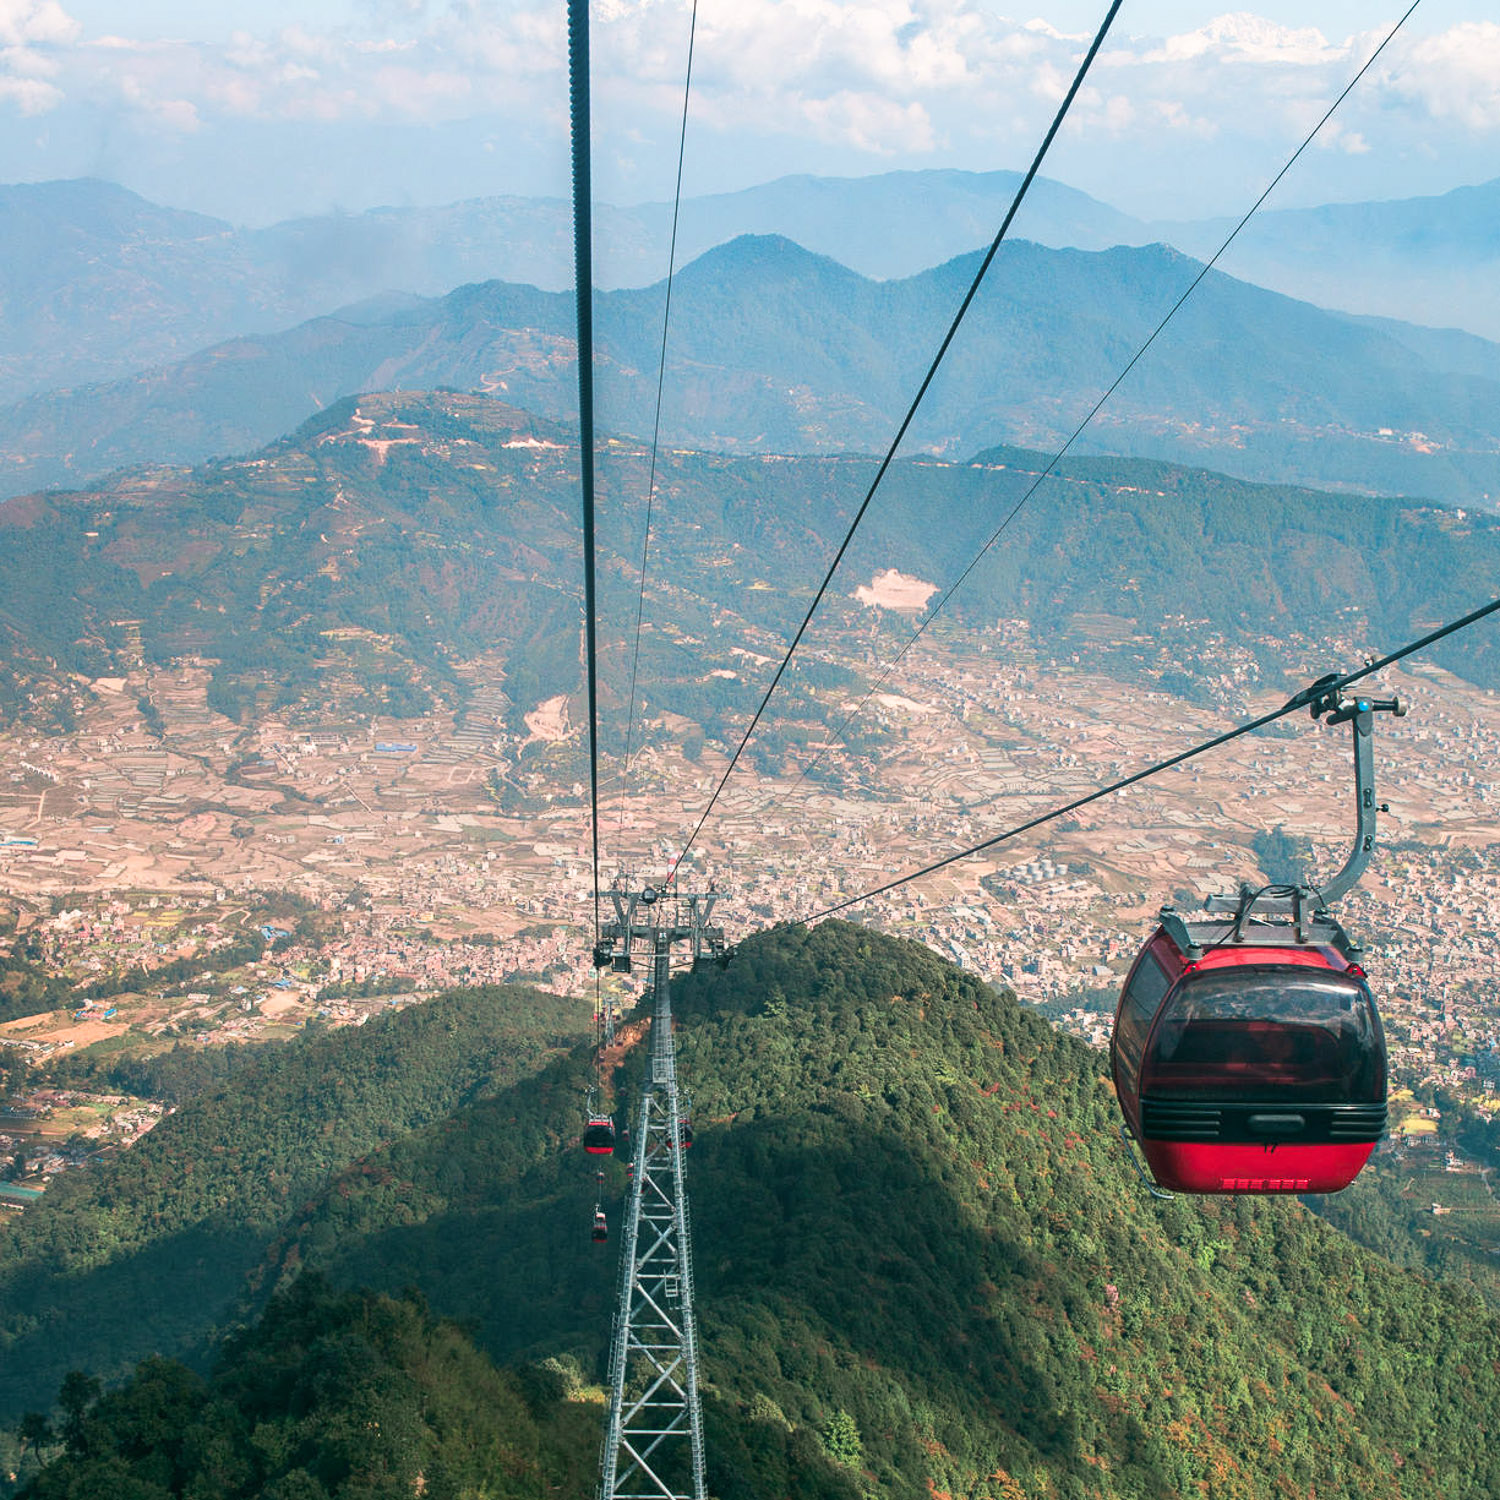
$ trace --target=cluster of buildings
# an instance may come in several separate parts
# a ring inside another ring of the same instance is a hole
[[[569,995],[593,987],[589,817],[564,717],[520,731],[492,673],[458,710],[405,721],[276,720],[241,729],[206,708],[207,668],[187,662],[98,684],[76,736],[17,740],[0,794],[0,878],[30,952],[83,985],[107,972],[203,961],[202,969],[82,1019],[76,1044],[129,1027],[206,1041],[282,1035],[309,1018],[356,1025],[376,1006],[454,986],[526,980]],[[875,737],[855,756],[825,733],[775,776],[741,766],[725,788],[683,878],[732,890],[720,912],[731,935],[774,921],[805,920],[1123,778],[1272,704],[1256,651],[1220,643],[1213,677],[1192,701],[1074,665],[1040,665],[1020,621],[934,637],[866,706]],[[920,941],[1102,1044],[1114,995],[1161,902],[1183,904],[1263,878],[1251,840],[1275,827],[1311,846],[1314,875],[1340,863],[1352,826],[1348,734],[1296,718],[1077,810],[843,913]],[[1491,958],[1500,929],[1500,819],[1492,770],[1500,761],[1500,707],[1492,695],[1423,665],[1380,685],[1410,700],[1411,716],[1376,726],[1382,845],[1370,876],[1340,914],[1365,937],[1402,1082],[1432,1077],[1492,1100],[1500,1004]],[[645,725],[630,777],[606,767],[605,878],[663,879],[727,762],[713,745],[682,754],[686,731],[665,718]],[[286,930],[255,963],[228,974],[214,956],[242,938],[264,891],[287,892],[318,918],[307,932]],[[858,700],[825,693],[830,723]],[[1357,660],[1353,642],[1326,649]]]

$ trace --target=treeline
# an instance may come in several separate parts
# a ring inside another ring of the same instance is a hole
[[[310,1272],[272,1300],[259,1321],[226,1339],[207,1378],[179,1361],[151,1356],[121,1388],[105,1393],[97,1380],[75,1371],[62,1382],[55,1416],[31,1412],[19,1425],[16,1460],[25,1474],[17,1500],[354,1500],[417,1495],[439,1500],[588,1500],[596,1493],[603,1408],[597,1391],[584,1388],[574,1359],[551,1357],[513,1369],[497,1369],[455,1325],[436,1319],[418,1294],[340,1293]],[[707,1448],[717,1494],[728,1500],[752,1500],[757,1493],[795,1494],[799,1500],[858,1500],[857,1449],[847,1414],[825,1434],[794,1432],[772,1408],[744,1415],[709,1392],[706,1399]],[[673,1467],[659,1453],[655,1466],[671,1474]]]
[[[691,1197],[714,1493],[733,1500],[767,1494],[1008,1497],[1345,1494],[1407,1500],[1500,1492],[1500,1457],[1471,1436],[1500,1422],[1500,1323],[1472,1291],[1403,1272],[1356,1246],[1293,1200],[1149,1198],[1126,1160],[1099,1055],[920,947],[835,921],[811,930],[783,927],[745,939],[731,968],[684,978],[677,989],[679,1071],[693,1098],[696,1143],[684,1166]],[[168,1276],[180,1302],[237,1224],[245,1236],[233,1263],[257,1300],[315,1268],[340,1287],[417,1288],[441,1314],[462,1320],[491,1359],[527,1367],[547,1358],[576,1360],[585,1381],[603,1378],[617,1284],[615,1254],[589,1242],[595,1167],[577,1148],[592,1049],[585,1045],[519,1081],[427,1112],[391,1110],[388,1141],[276,1212],[260,1212],[242,1185],[260,1178],[246,1142],[267,1130],[248,1077],[181,1110],[156,1151],[169,1175],[115,1183],[78,1221],[93,1243],[149,1211],[151,1234],[118,1260],[141,1277]],[[141,1343],[186,1345],[189,1331],[161,1303],[133,1296],[128,1330],[96,1305],[47,1329],[75,1367]],[[282,1093],[276,1109],[306,1114],[305,1147],[363,1109],[340,1089],[348,1064],[309,1045],[301,1095]],[[33,1308],[68,1288],[38,1272],[84,1259],[54,1234],[29,1246],[24,1280]],[[173,1233],[172,1198],[148,1196],[149,1181],[187,1195],[195,1215],[228,1198],[218,1242]],[[67,1368],[40,1360],[36,1339],[12,1339],[10,1361],[30,1372],[29,1391],[54,1389]],[[614,1083],[613,1104],[627,1111],[649,1049],[637,1048]],[[617,1231],[626,1178],[620,1160],[606,1161],[605,1210]],[[216,1302],[201,1296],[193,1305],[200,1331]],[[402,1058],[432,1047],[409,1037]]]
[[[0,1415],[12,1415],[75,1365],[112,1379],[145,1351],[187,1351],[230,1311],[271,1238],[326,1181],[369,1152],[536,1068],[587,1030],[587,1007],[519,987],[496,986],[448,993],[429,1002],[284,1046],[256,1048],[226,1067],[222,1082],[202,1088],[127,1153],[59,1178],[40,1203],[0,1225],[0,1338],[7,1355],[0,1367]],[[156,1063],[188,1095],[196,1082],[188,1064]]]
[[[127,1094],[179,1106],[236,1079],[259,1063],[263,1048],[277,1043],[232,1043],[209,1046],[189,1046],[179,1042],[168,1051],[145,1054],[127,1053],[123,1055],[101,1050],[98,1046],[61,1054],[46,1065],[42,1074],[50,1086]]]
[[[316,999],[322,1002],[393,995],[411,990],[411,981],[381,975],[358,981],[351,980],[327,984],[318,990]]]
[[[1468,1288],[1434,1285],[1363,1252],[1292,1200],[1150,1200],[1119,1145],[1116,1108],[1096,1054],[924,950],[836,922],[747,938],[729,971],[684,978],[678,989],[680,1074],[693,1095],[697,1142],[687,1162],[706,1373],[724,1418],[711,1483],[717,1494],[801,1493],[739,1445],[758,1435],[830,1451],[824,1437],[857,1438],[859,1486],[876,1495],[1067,1496],[1317,1493],[1415,1497],[1487,1492],[1500,1481],[1500,1461],[1466,1434],[1500,1415],[1500,1325]],[[343,1176],[293,1227],[276,1253],[281,1272],[321,1265],[341,1284],[419,1285],[436,1306],[470,1324],[491,1356],[508,1362],[567,1350],[602,1378],[617,1277],[587,1240],[593,1176],[576,1151],[578,1077],[572,1060],[394,1144]],[[608,1163],[605,1205],[613,1226],[623,1205],[624,1171]],[[615,1096],[630,1102],[643,1059],[633,1056]]]
[[[1289,834],[1281,824],[1270,830],[1258,829],[1252,834],[1251,847],[1261,869],[1269,881],[1277,884],[1296,885],[1303,883],[1307,878],[1313,855],[1311,840],[1305,836]]]
[[[273,1302],[256,1325],[230,1337],[207,1379],[175,1359],[149,1357],[123,1387],[103,1394],[97,1381],[73,1373],[62,1382],[56,1423],[37,1412],[23,1422],[27,1467],[44,1458],[47,1465],[18,1491],[29,1500],[361,1500],[412,1495],[440,1499],[535,1500],[559,1494],[583,1500],[593,1479],[598,1408],[491,1365],[454,1326],[436,1320],[418,1298],[336,1293],[310,1274]]]
[[[1433,1194],[1420,1195],[1413,1178],[1411,1154],[1401,1158],[1381,1151],[1350,1188],[1339,1194],[1307,1200],[1319,1214],[1360,1244],[1399,1264],[1422,1271],[1445,1282],[1467,1284],[1493,1308],[1500,1311],[1500,1270],[1486,1225],[1489,1215],[1476,1224],[1468,1206],[1450,1217],[1433,1214]],[[1481,1196],[1488,1195],[1488,1176],[1500,1167],[1500,1123],[1472,1107],[1457,1091],[1425,1084],[1418,1091],[1419,1099],[1438,1108],[1459,1149],[1473,1158],[1482,1168]],[[1458,1188],[1474,1184],[1474,1179],[1461,1176],[1448,1181]],[[1426,1158],[1426,1170],[1435,1171],[1439,1160],[1435,1154]],[[1440,1187],[1435,1196],[1447,1196]]]
[[[116,971],[78,988],[73,994],[83,999],[101,999],[165,985],[180,984],[198,977],[206,972],[223,973],[259,961],[265,952],[265,942],[259,931],[246,931],[220,947],[207,949],[189,956],[172,959],[153,967],[135,966],[125,971]]]
[[[0,956],[0,1022],[76,1004],[77,995],[68,981],[22,955],[25,942],[17,944],[17,951]]]

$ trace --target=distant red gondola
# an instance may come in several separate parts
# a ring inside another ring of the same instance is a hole
[[[605,1243],[608,1239],[608,1227],[606,1215],[601,1209],[596,1209],[594,1216],[591,1234],[591,1238],[594,1243]]]

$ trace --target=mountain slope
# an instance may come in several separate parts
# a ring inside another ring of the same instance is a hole
[[[283,297],[229,224],[205,216],[161,207],[111,183],[87,179],[0,186],[0,392],[9,401],[30,391],[136,370],[179,357],[217,337],[281,325],[305,309]]]
[[[1479,503],[1500,494],[1500,353],[1338,316],[1213,273],[1115,396],[1085,439],[1085,449],[1213,464],[1252,479],[1316,483]],[[338,398],[359,391],[447,386],[491,392],[550,417],[566,417],[574,402],[572,301],[531,288],[486,282],[435,301],[387,300],[270,336],[235,340],[159,370],[108,385],[48,393],[0,410],[0,441],[8,453],[4,491],[72,481],[130,463],[191,461],[264,443]],[[718,248],[684,268],[676,284],[663,435],[668,442],[734,451],[879,452],[890,437],[978,263],[968,256],[902,281],[875,283],[782,239],[751,236]],[[1161,246],[1087,253],[1017,242],[1005,247],[911,433],[911,446],[954,457],[999,440],[1054,445],[1070,432],[1196,275],[1197,264]],[[599,295],[596,308],[599,411],[614,431],[651,430],[663,286]]]
[[[845,1409],[862,1434],[865,1477],[879,1495],[1002,1494],[1006,1476],[1026,1493],[1124,1495],[1327,1493],[1418,1496],[1481,1491],[1500,1480],[1495,1458],[1465,1435],[1496,1418],[1500,1324],[1469,1292],[1432,1285],[1357,1249],[1292,1201],[1149,1199],[1125,1160],[1101,1058],[919,947],[832,922],[814,931],[778,928],[746,940],[730,973],[683,980],[678,997],[680,1068],[694,1095],[697,1137],[689,1168],[704,1356],[716,1404],[743,1415],[760,1410],[811,1432]],[[616,1278],[587,1240],[593,1166],[554,1145],[578,1104],[546,1075],[390,1147],[328,1193],[281,1247],[284,1263],[322,1265],[340,1281],[419,1285],[440,1310],[472,1321],[484,1346],[502,1360],[566,1351],[601,1369]],[[723,1438],[715,1488],[743,1464],[741,1494],[759,1493],[752,1458]],[[608,1211],[617,1216],[624,1173],[611,1164]],[[634,1065],[616,1090],[622,1105],[633,1097]]]
[[[813,930],[778,928],[745,939],[731,971],[690,977],[678,985],[679,1064],[695,1098],[697,1138],[689,1163],[713,1492],[725,1495],[848,1493],[818,1439],[840,1411],[853,1420],[864,1492],[877,1495],[1239,1496],[1326,1493],[1418,1498],[1494,1492],[1500,1460],[1468,1437],[1500,1412],[1500,1322],[1468,1289],[1431,1284],[1356,1248],[1291,1200],[1150,1200],[1125,1160],[1101,1057],[918,946],[835,921]],[[247,1310],[312,1267],[345,1284],[419,1288],[439,1313],[464,1320],[491,1357],[602,1371],[616,1284],[613,1256],[588,1242],[595,1166],[577,1148],[586,1048],[531,1078],[475,1100],[362,1159],[293,1217],[248,1288]],[[280,1329],[348,1307],[315,1290],[230,1348],[230,1395],[237,1347],[277,1349]],[[300,1406],[306,1434],[334,1431],[345,1389],[331,1377]],[[634,1099],[645,1048],[637,1048],[613,1083],[619,1108]],[[46,1391],[31,1349],[7,1361],[12,1379]],[[616,1225],[625,1178],[620,1161],[607,1162],[606,1207]],[[417,1329],[366,1301],[365,1320]],[[575,1448],[594,1447],[574,1411]],[[562,1493],[587,1493],[577,1469]]]
[[[1461,329],[1493,339],[1500,338],[1500,294],[1497,289],[1500,249],[1494,227],[1500,220],[1500,178],[1433,196],[1260,212],[1236,243],[1226,266],[1237,275],[1295,297],[1356,313],[1397,317],[1416,323]],[[1192,254],[1209,255],[1233,226],[1232,219],[1152,225],[1153,234]]]
[[[152,204],[108,182],[81,180],[0,187],[0,403],[51,388],[126,375],[229,337],[267,331],[391,290],[434,297],[464,283],[498,279],[566,292],[571,282],[571,208],[564,199],[479,198],[437,207],[384,207],[353,215],[332,212],[251,230]],[[1237,241],[1225,268],[1254,283],[1324,306],[1500,337],[1495,234],[1499,180],[1427,198],[1260,212]],[[678,264],[745,234],[784,236],[871,277],[908,277],[989,243],[1020,182],[1018,173],[933,170],[883,173],[859,178],[788,177],[740,191],[687,199],[679,220]],[[1195,256],[1213,252],[1231,221],[1142,222],[1044,177],[1034,183],[1016,227],[1017,235],[1044,245],[1092,250],[1162,241]],[[665,273],[672,218],[670,203],[596,207],[596,276],[603,289],[650,286]]]
[[[272,330],[390,290],[433,297],[462,284],[498,278],[564,292],[571,286],[571,206],[565,199],[479,198],[437,207],[387,207],[352,215],[331,212],[253,230],[154,204],[110,182],[84,179],[0,186],[0,401],[149,368],[224,338]],[[681,219],[679,263],[742,233],[784,233],[874,275],[908,274],[989,240],[1020,175],[934,172],[855,179],[788,178],[741,192],[688,200]],[[605,288],[649,285],[665,274],[672,206],[658,203],[636,207],[596,206],[596,273]],[[1041,178],[1033,188],[1023,232],[1044,243],[1096,247],[1148,238],[1134,222],[1077,191]],[[887,223],[882,235],[850,235],[851,224]]]
[[[149,1358],[123,1388],[101,1396],[73,1375],[64,1387],[64,1419],[54,1437],[66,1448],[21,1493],[30,1500],[92,1500],[105,1495],[151,1500],[180,1496],[235,1500],[349,1500],[377,1495],[479,1496],[492,1500],[535,1500],[560,1492],[581,1497],[593,1475],[592,1409],[537,1389],[539,1382],[496,1371],[453,1326],[439,1324],[415,1299],[333,1294],[309,1276],[271,1306],[263,1320],[230,1339],[209,1381],[173,1360]]]
[[[33,690],[78,695],[78,680],[125,670],[135,648],[120,622],[139,621],[139,646],[153,663],[196,654],[211,663],[210,705],[234,719],[267,710],[410,713],[465,691],[467,664],[494,652],[515,712],[579,687],[576,459],[568,429],[483,397],[438,393],[341,402],[287,440],[243,461],[125,475],[89,493],[28,498],[0,506],[0,713],[41,721]],[[1488,598],[1500,561],[1500,521],[1384,500],[1247,484],[1220,475],[1144,461],[1077,459],[1044,485],[949,606],[954,624],[1023,618],[1049,660],[1098,651],[1083,617],[1102,610],[1130,623],[1109,670],[1153,680],[1162,670],[1217,670],[1202,655],[1202,633],[1166,617],[1201,620],[1278,681],[1297,661],[1270,639],[1293,640],[1323,668],[1329,639],[1346,640],[1351,619],[1363,622],[1363,646],[1385,650]],[[650,605],[640,670],[659,704],[727,740],[753,711],[758,675],[726,677],[734,647],[779,651],[803,613],[816,559],[830,558],[875,471],[872,459],[734,457],[671,451],[660,455]],[[891,566],[946,587],[1038,478],[1043,456],[1004,448],[962,464],[898,460],[851,549],[815,645],[842,663],[866,659],[840,632],[866,613],[846,600],[856,584]],[[601,449],[600,593],[604,704],[614,705],[629,677],[625,622],[634,618],[649,452],[618,440]],[[1500,681],[1495,633],[1483,631],[1434,653],[1437,662],[1488,686]],[[818,684],[799,670],[776,718],[828,720],[804,695]],[[666,623],[705,644],[688,650]]]
[[[374,1148],[540,1066],[559,1044],[570,1044],[587,1025],[582,1005],[518,987],[457,992],[355,1029],[263,1051],[230,1081],[178,1110],[126,1154],[95,1169],[64,1177],[27,1213],[0,1226],[0,1412],[9,1418],[46,1400],[68,1369],[84,1365],[110,1377],[149,1352],[180,1354],[228,1317],[268,1238],[330,1178]]]
[[[744,939],[732,968],[683,979],[677,987],[679,1067],[695,1098],[696,1145],[688,1159],[712,1492],[736,1500],[762,1495],[1157,1497],[1342,1494],[1409,1499],[1495,1492],[1500,1458],[1472,1437],[1500,1417],[1500,1321],[1465,1288],[1436,1285],[1359,1250],[1292,1200],[1151,1200],[1125,1159],[1102,1057],[919,946],[834,921],[812,930],[779,927]],[[398,1471],[449,1431],[506,1428],[545,1464],[564,1422],[575,1454],[592,1455],[601,1408],[551,1404],[602,1371],[617,1281],[614,1253],[589,1243],[596,1162],[578,1149],[586,1047],[538,1073],[404,1135],[343,1174],[289,1220],[242,1306],[253,1313],[279,1278],[293,1289],[258,1327],[232,1338],[211,1391],[222,1405],[206,1415],[194,1377],[154,1364],[96,1415],[168,1494],[185,1493],[160,1477],[193,1426],[221,1440],[187,1445],[189,1457],[232,1454],[246,1417],[269,1423],[249,1460],[296,1467],[328,1453],[327,1489],[347,1481],[349,1417],[397,1423],[400,1436],[359,1450]],[[553,1423],[551,1440],[528,1425],[508,1377],[495,1377],[412,1307],[295,1286],[311,1267],[342,1285],[419,1289],[439,1315],[463,1319],[487,1354],[562,1377],[529,1393],[534,1422]],[[489,1420],[463,1406],[424,1430],[463,1374],[495,1396]],[[618,1108],[635,1099],[646,1048],[636,1047],[612,1082]],[[270,1441],[293,1390],[302,1448]],[[617,1226],[625,1170],[607,1161],[606,1208]],[[580,1500],[588,1491],[587,1459],[551,1481]],[[486,1483],[487,1439],[445,1451],[480,1461],[469,1482]],[[840,1470],[822,1437],[837,1428],[857,1467]],[[172,1390],[184,1421],[143,1422]],[[23,1380],[34,1351],[7,1372]],[[33,1392],[56,1388],[33,1371]]]

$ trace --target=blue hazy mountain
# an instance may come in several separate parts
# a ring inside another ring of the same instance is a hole
[[[1225,259],[1227,269],[1254,282],[1327,306],[1353,312],[1398,317],[1409,322],[1461,329],[1500,339],[1500,180],[1459,188],[1440,196],[1258,213]],[[1231,220],[1154,224],[1152,234],[1193,254],[1209,255],[1232,226]]]
[[[462,284],[497,279],[561,291],[571,284],[571,207],[562,199],[489,197],[437,207],[378,208],[357,215],[323,214],[253,230],[153,204],[109,182],[80,180],[0,187],[0,400],[146,369],[227,338],[272,331],[389,290],[438,296]],[[1260,213],[1232,251],[1225,268],[1250,281],[1341,310],[1454,327],[1500,338],[1500,279],[1496,272],[1499,181],[1434,198]],[[742,191],[690,199],[682,206],[679,265],[744,234],[779,234],[872,278],[906,278],[988,243],[1020,181],[1014,172],[921,171],[848,178],[790,177]],[[1045,177],[1036,181],[1014,228],[1016,236],[1057,248],[1101,249],[1160,241],[1201,256],[1218,246],[1228,221],[1146,224]],[[596,275],[603,289],[649,286],[666,273],[671,205],[596,206]]]
[[[1241,477],[1410,494],[1453,503],[1491,504],[1500,493],[1500,349],[1473,337],[1343,317],[1213,272],[1109,403],[1079,449],[1210,466]],[[148,373],[81,389],[50,392],[0,410],[0,443],[9,457],[4,492],[83,480],[122,465],[153,461],[179,463],[246,450],[279,436],[333,401],[356,392],[444,387],[485,392],[550,417],[567,417],[575,403],[572,295],[490,281],[435,299],[387,296],[273,335],[236,339]],[[671,442],[732,452],[879,452],[888,441],[978,263],[975,253],[909,278],[877,282],[779,237],[751,236],[720,246],[683,268],[675,292],[663,434]],[[912,430],[908,451],[959,457],[996,442],[1053,447],[1072,431],[1201,268],[1164,245],[1085,252],[1018,242],[1005,246]],[[651,431],[663,286],[599,294],[596,308],[600,421],[615,432]]]
[[[571,204],[563,199],[487,197],[436,207],[377,208],[357,215],[323,214],[254,230],[159,205],[104,180],[79,180],[0,186],[0,398],[148,367],[228,336],[271,330],[388,290],[437,295],[474,281],[501,279],[562,291],[572,282]],[[685,205],[679,238],[680,262],[744,233],[781,233],[876,276],[907,275],[988,240],[1020,178],[1016,173],[924,172],[860,179],[788,178],[741,192],[698,198]],[[665,275],[672,218],[668,203],[622,208],[600,203],[596,210],[597,276],[604,288],[650,285]],[[1040,243],[1098,248],[1142,238],[1139,225],[1084,194],[1042,178],[1033,187],[1022,229]]]

